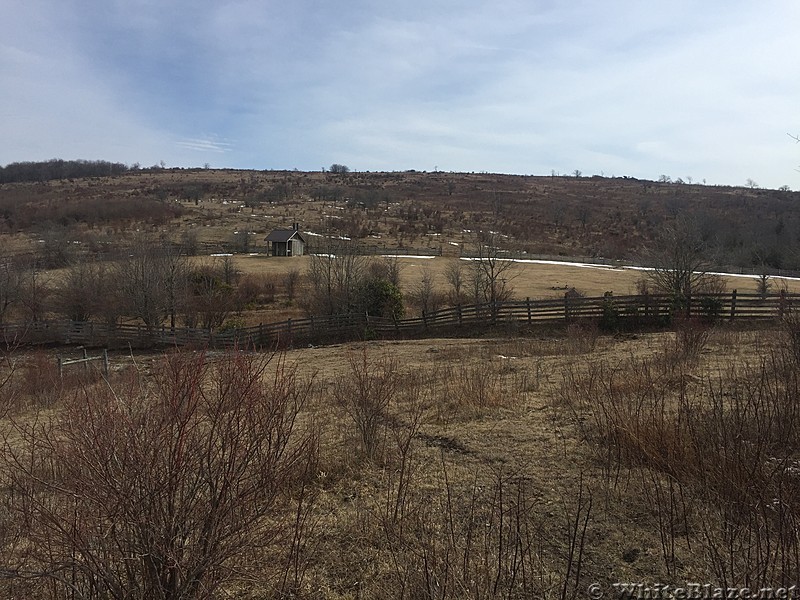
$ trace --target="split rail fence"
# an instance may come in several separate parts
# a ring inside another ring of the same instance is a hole
[[[652,295],[585,297],[566,297],[557,299],[513,301],[451,307],[412,318],[391,319],[355,314],[310,317],[235,329],[215,330],[193,328],[147,327],[143,325],[116,324],[112,325],[98,322],[40,321],[0,325],[0,335],[7,346],[41,345],[77,345],[106,348],[176,346],[217,347],[284,347],[303,344],[320,344],[367,338],[396,338],[419,337],[435,333],[503,326],[529,326],[576,322],[593,322],[630,329],[667,324],[675,314],[716,321],[779,320],[793,307],[800,307],[800,294],[783,293],[764,296],[734,293],[695,295],[677,306],[673,297]]]

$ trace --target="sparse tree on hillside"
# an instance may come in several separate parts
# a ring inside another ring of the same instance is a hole
[[[350,169],[346,165],[334,163],[330,166],[329,171],[334,174],[345,174],[349,173]]]
[[[66,227],[50,225],[41,235],[43,240],[39,249],[39,256],[42,263],[45,268],[61,268],[71,263],[75,255],[74,245],[70,235],[70,231]]]

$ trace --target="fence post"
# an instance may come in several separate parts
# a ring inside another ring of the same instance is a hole
[[[103,349],[103,372],[107,379],[109,372],[109,366],[108,351],[107,349]]]
[[[732,292],[731,297],[730,320],[731,321],[733,321],[735,317],[736,305],[737,295],[737,291],[735,288]]]
[[[569,322],[570,318],[569,296],[568,292],[564,294],[564,309],[565,321]]]
[[[783,319],[786,307],[786,294],[785,290],[781,289],[779,296],[779,318]]]
[[[424,327],[427,331],[428,325],[426,312],[424,309],[422,312],[422,315]]]
[[[457,308],[457,312],[458,326],[462,326],[463,323],[462,318],[462,308],[460,303],[459,303],[456,308]]]
[[[58,355],[57,359],[59,376],[61,378],[63,378],[63,370],[62,357]]]
[[[532,321],[531,304],[531,302],[530,297],[526,297],[527,318],[529,325]]]

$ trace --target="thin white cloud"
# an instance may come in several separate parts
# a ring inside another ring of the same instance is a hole
[[[224,153],[231,152],[234,145],[226,141],[220,140],[213,136],[206,136],[208,137],[184,139],[176,142],[177,146],[191,150],[206,152]]]

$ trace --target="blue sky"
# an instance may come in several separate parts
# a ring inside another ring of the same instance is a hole
[[[763,187],[800,187],[800,147],[787,134],[800,134],[800,4],[796,0],[608,1],[426,0],[325,2],[321,0],[212,2],[204,0],[0,0],[3,32],[0,43],[0,162],[80,158],[181,166],[317,170],[336,162],[358,170],[482,171],[525,174],[584,173],[657,179],[661,174],[712,184],[743,185],[750,178]]]

